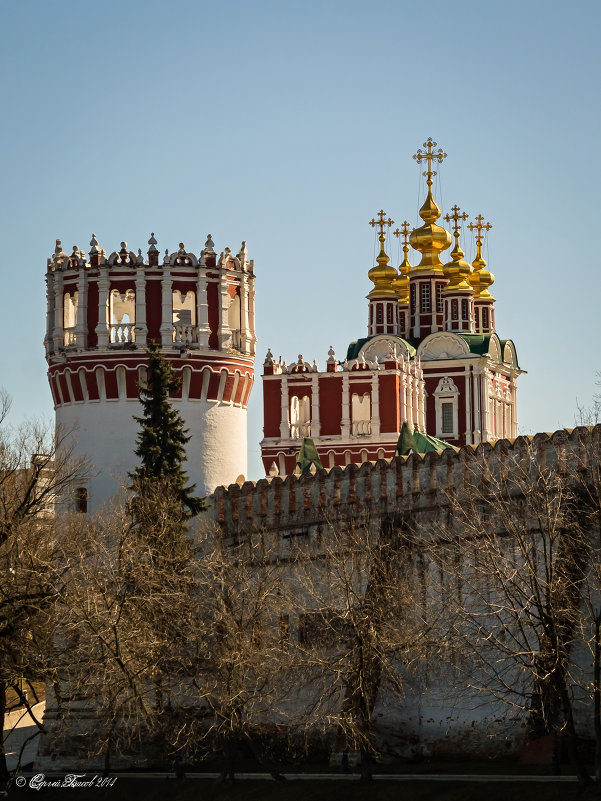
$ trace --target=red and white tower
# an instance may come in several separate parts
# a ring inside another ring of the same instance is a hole
[[[77,488],[78,503],[89,501],[91,510],[97,508],[127,482],[127,473],[137,464],[134,452],[138,426],[133,417],[140,414],[137,383],[145,379],[146,344],[154,340],[181,379],[181,389],[172,400],[189,430],[186,470],[199,495],[209,494],[217,485],[230,483],[247,471],[247,405],[253,382],[255,345],[253,262],[248,260],[245,242],[235,257],[227,247],[218,257],[210,234],[199,256],[187,251],[182,242],[174,253],[166,252],[161,264],[153,233],[146,258],[122,245],[107,257],[93,234],[89,256],[75,246],[71,255],[64,253],[59,239],[47,270],[47,322],[45,344],[49,381],[55,406],[57,425],[73,433],[77,455],[86,456],[92,467],[86,486]]]

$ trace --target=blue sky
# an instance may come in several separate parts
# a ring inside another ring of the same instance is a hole
[[[14,418],[52,415],[42,344],[45,322],[45,262],[59,236],[66,251],[76,244],[87,250],[92,231],[109,253],[125,238],[131,248],[145,250],[150,231],[155,231],[159,248],[173,250],[181,240],[198,253],[210,231],[219,251],[246,238],[257,276],[258,374],[267,348],[289,361],[300,353],[323,366],[330,343],[341,359],[349,341],[365,334],[369,267],[373,266],[375,238],[368,222],[381,207],[396,221],[416,221],[424,184],[412,155],[430,135],[449,155],[439,171],[436,195],[445,212],[454,203],[493,222],[485,255],[494,275],[498,334],[515,340],[521,365],[529,372],[519,380],[519,431],[527,433],[573,425],[577,401],[590,406],[599,360],[599,258],[596,239],[601,163],[599,98],[601,6],[598,2],[385,2],[248,2],[66,1],[4,3],[0,46],[3,123],[0,133],[3,158],[0,227],[4,292],[0,293],[1,382],[14,398]],[[254,390],[249,417],[249,476],[258,479],[262,418],[259,380]],[[390,249],[394,264],[400,262],[396,242]]]

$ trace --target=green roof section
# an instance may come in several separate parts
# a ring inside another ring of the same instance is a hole
[[[300,469],[302,475],[310,473],[311,464],[314,464],[317,471],[323,469],[316,447],[312,438],[306,437],[303,440],[300,450],[296,458],[296,464]]]
[[[448,449],[458,451],[459,449],[452,445],[444,441],[418,431],[413,431],[410,425],[405,421],[402,427],[397,446],[397,453],[402,456],[406,456],[411,452],[422,454],[435,451],[438,452]]]
[[[370,340],[378,336],[384,336],[381,334],[377,334],[377,335],[365,337],[352,342],[348,346],[346,358],[348,361],[357,358],[362,347]],[[416,347],[409,341],[397,336],[390,334],[384,335],[398,340],[406,345],[409,351],[410,357],[414,357],[416,353]]]
[[[514,343],[512,339],[500,339],[501,350],[503,354],[506,343],[510,343],[512,347],[515,354],[516,365],[518,369],[521,369],[519,363],[517,354],[517,350]]]
[[[452,332],[464,340],[468,346],[470,352],[483,356],[488,354],[491,336],[491,334],[468,334],[457,332]]]
[[[491,334],[475,334],[456,332],[451,332],[465,341],[471,353],[483,356],[488,355],[490,344]],[[347,350],[346,359],[350,361],[357,358],[362,347],[375,336],[383,336],[379,333],[378,335],[370,336],[359,339],[350,343]],[[411,340],[407,340],[397,336],[391,335],[385,335],[393,337],[407,345],[411,359],[415,356],[420,342]],[[509,339],[499,339],[502,357],[504,348],[507,343],[510,343],[516,355],[516,366],[521,369],[517,360],[517,353],[514,342]]]

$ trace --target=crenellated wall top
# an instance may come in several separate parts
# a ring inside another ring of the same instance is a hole
[[[485,464],[484,472],[508,469],[513,461],[524,459],[530,454],[547,468],[555,465],[563,471],[570,461],[581,466],[587,462],[587,454],[601,452],[601,424],[521,436],[514,439],[504,439],[491,443],[465,446],[457,451],[449,450],[404,456],[318,470],[315,474],[276,476],[220,487],[208,498],[209,514],[233,537],[248,527],[264,527],[306,533],[310,527],[329,517],[347,517],[361,508],[376,516],[411,511],[430,512],[445,505],[448,492],[473,479],[473,469],[481,459]]]

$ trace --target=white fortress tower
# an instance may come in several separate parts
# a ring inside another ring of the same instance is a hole
[[[49,381],[55,406],[57,425],[74,432],[77,454],[88,458],[93,470],[85,485],[74,489],[78,508],[96,509],[127,482],[127,474],[137,463],[134,451],[139,426],[133,419],[142,409],[138,399],[138,382],[145,379],[146,345],[150,340],[160,344],[161,350],[181,380],[181,390],[172,402],[183,418],[192,437],[187,447],[186,470],[200,497],[211,493],[218,485],[231,483],[247,471],[247,405],[253,383],[255,346],[253,261],[248,260],[245,242],[235,257],[227,247],[218,257],[210,234],[199,256],[187,251],[182,242],[174,253],[166,252],[161,264],[153,233],[146,258],[129,250],[125,242],[107,257],[93,234],[89,256],[75,246],[71,255],[64,253],[59,239],[47,270],[47,320],[45,344]]]

